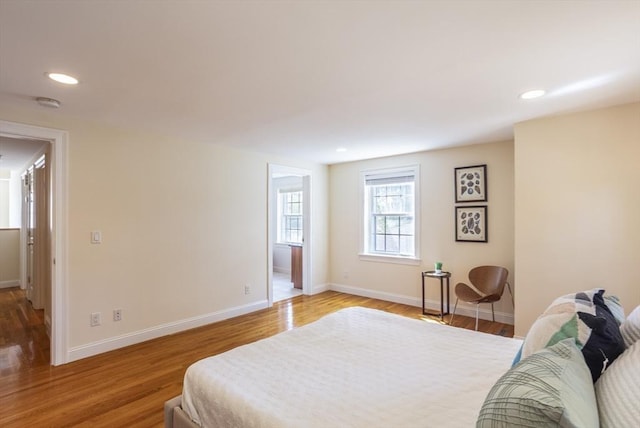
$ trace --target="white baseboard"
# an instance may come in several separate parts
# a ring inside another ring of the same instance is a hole
[[[11,280],[7,281],[0,281],[0,289],[5,288],[17,287],[20,286],[20,281],[18,280]]]
[[[135,344],[168,335],[203,326],[209,324],[252,312],[263,309],[268,308],[268,301],[264,300],[258,302],[221,311],[194,317],[149,328],[83,345],[69,348],[67,362],[71,362],[77,360]]]
[[[314,286],[311,292],[311,295],[313,295],[321,293],[330,290],[330,285],[325,283],[326,284],[322,284]]]
[[[371,298],[419,307],[423,306],[422,305],[419,298],[391,293],[332,283],[328,285],[330,290]],[[459,303],[455,314],[475,318],[476,311],[474,306],[469,306]],[[513,314],[495,311],[495,316],[496,322],[514,325],[514,318]],[[479,319],[492,320],[491,307],[487,304],[481,304],[479,312]],[[425,299],[425,308],[434,311],[440,311],[440,300]],[[450,311],[453,312],[455,301],[455,295],[451,294]],[[445,307],[446,305],[446,297],[445,299]]]

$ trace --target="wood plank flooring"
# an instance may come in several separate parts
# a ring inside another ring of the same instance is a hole
[[[434,322],[441,322],[438,317],[422,317],[420,308],[329,291],[313,296],[301,296],[276,303],[272,308],[88,358],[58,367],[49,366],[49,344],[42,325],[42,314],[32,309],[20,289],[0,289],[0,427],[76,426],[99,427],[163,427],[163,402],[181,393],[182,379],[186,368],[195,361],[314,321],[327,314],[346,307],[359,306],[373,308]],[[479,329],[489,333],[513,336],[513,326],[481,320]],[[455,326],[472,329],[476,320],[456,315]]]

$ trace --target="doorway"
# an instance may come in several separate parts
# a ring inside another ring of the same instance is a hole
[[[282,300],[302,294],[312,295],[311,274],[311,232],[312,228],[311,203],[311,171],[279,165],[269,164],[268,173],[268,302],[270,307],[274,301]]]
[[[51,306],[50,323],[50,363],[55,366],[68,362],[67,342],[66,287],[66,243],[67,205],[66,200],[67,172],[66,168],[68,133],[65,131],[0,120],[0,137],[5,137],[17,139],[38,140],[49,143],[50,160],[47,164],[51,171],[46,174],[51,181],[40,183],[46,190],[45,194],[48,199],[50,208],[43,215],[42,221],[46,222],[49,226],[47,232],[48,238],[40,241],[46,242],[44,250],[46,254],[42,259],[42,272],[50,277],[50,285],[49,289]],[[27,243],[26,237],[21,247],[26,249]]]

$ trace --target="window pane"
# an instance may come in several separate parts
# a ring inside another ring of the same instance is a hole
[[[373,217],[375,224],[375,233],[378,234],[384,234],[385,232],[385,217],[383,216],[375,216]]]
[[[386,229],[385,233],[387,234],[391,234],[398,235],[400,232],[400,226],[399,217],[395,216],[387,216],[386,219]]]
[[[403,254],[413,254],[414,250],[414,237],[412,236],[400,236],[400,252]]]
[[[384,252],[386,247],[385,246],[385,235],[381,234],[376,234],[375,237],[375,246],[374,250],[377,252]]]
[[[386,196],[386,186],[373,186],[373,195],[376,196]]]
[[[414,231],[414,226],[413,217],[403,216],[400,221],[400,234],[405,235],[413,235]]]
[[[394,253],[398,253],[399,251],[399,237],[396,235],[387,235],[386,238],[386,252]]]
[[[375,196],[373,202],[374,200],[373,206],[372,208],[374,213],[383,213],[387,212],[386,205],[386,200],[387,198],[383,196]]]
[[[404,198],[403,202],[404,206],[402,212],[408,213],[412,213],[414,210],[414,200],[413,195],[408,195]]]
[[[387,187],[387,193],[389,196],[402,195],[403,193],[403,186],[399,185],[391,185]]]

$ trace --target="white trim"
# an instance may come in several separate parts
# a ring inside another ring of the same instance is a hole
[[[320,284],[316,286],[313,287],[310,293],[312,295],[318,294],[330,290],[330,284],[325,284]]]
[[[20,285],[20,281],[18,280],[9,280],[5,281],[0,281],[0,289],[4,288],[19,287]]]
[[[277,240],[277,231],[274,227],[277,217],[277,193],[273,182],[275,173],[280,173],[301,176],[303,180],[303,279],[302,289],[304,295],[309,295],[314,294],[313,286],[311,282],[312,274],[312,249],[312,222],[313,222],[311,201],[313,196],[312,193],[312,171],[310,170],[268,163],[267,192],[268,196],[267,213],[267,246],[268,250],[267,259],[268,303],[270,308],[273,304],[273,251],[274,245]]]
[[[418,307],[422,306],[419,297],[414,297],[392,293],[378,291],[346,285],[332,283],[328,285],[330,290],[364,297],[371,298]],[[514,325],[514,318],[513,314],[495,311],[495,316],[496,322]],[[475,307],[468,307],[462,306],[460,302],[455,315],[467,316],[475,319]],[[492,318],[490,306],[486,305],[482,305],[479,314],[479,319],[491,320]],[[440,300],[425,299],[425,307],[430,310],[440,311]],[[455,302],[455,296],[451,294],[450,307],[452,313]]]
[[[330,290],[365,297],[377,299],[385,301],[403,304],[411,306],[422,307],[418,298],[398,294],[379,291],[346,285],[332,283],[328,285]],[[440,303],[438,300],[437,307],[439,308]],[[431,303],[427,299],[426,303]]]
[[[369,201],[365,201],[366,180],[368,176],[391,176],[409,173],[414,176],[414,256],[404,258],[408,260],[413,259],[417,261],[416,265],[420,264],[421,250],[420,252],[421,238],[421,203],[420,199],[421,195],[420,182],[421,184],[420,168],[420,164],[413,164],[399,167],[387,168],[381,168],[361,170],[359,177],[359,192],[358,196],[359,210],[359,246],[360,250],[359,253],[361,260],[374,261],[386,261],[379,258],[382,257],[401,259],[404,257],[389,255],[391,256],[378,255],[373,253],[369,253],[366,243],[368,236],[368,231],[365,231],[368,221],[366,218],[368,214],[365,204]],[[414,264],[409,263],[386,260],[393,263]],[[363,259],[364,256],[371,257],[370,259]]]
[[[257,302],[233,308],[215,312],[165,324],[110,338],[75,347],[69,348],[68,359],[68,363],[77,360],[146,341],[206,325],[267,308],[268,304],[267,299]]]
[[[359,254],[359,258],[361,261],[376,262],[392,263],[396,264],[415,265],[420,265],[423,260],[411,257],[407,257],[387,255],[363,254]]]
[[[40,139],[51,142],[52,156],[53,197],[51,201],[52,207],[53,226],[51,244],[51,253],[53,265],[52,272],[51,308],[52,312],[51,335],[51,365],[59,365],[68,362],[67,357],[68,342],[67,290],[68,254],[67,242],[68,238],[68,219],[67,215],[68,207],[68,174],[67,170],[68,156],[67,149],[69,137],[67,131],[41,127],[0,120],[0,135],[16,138]]]

